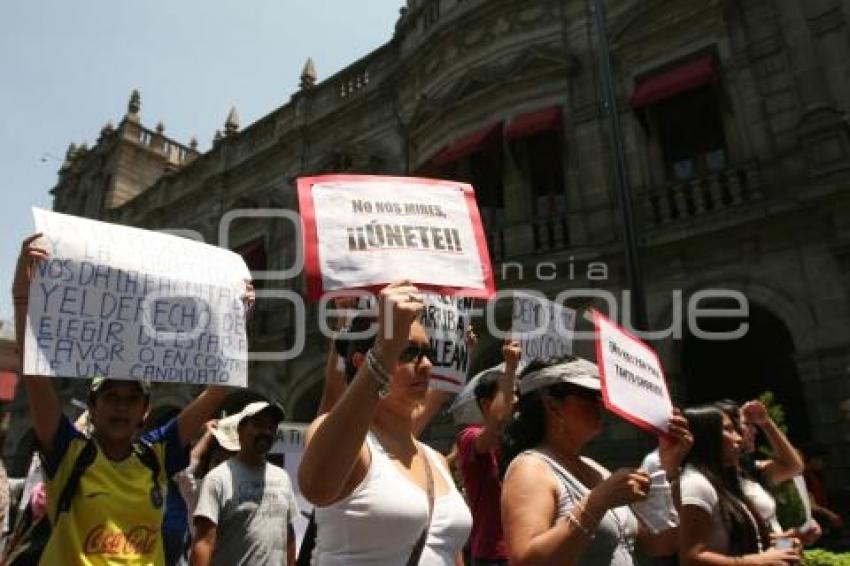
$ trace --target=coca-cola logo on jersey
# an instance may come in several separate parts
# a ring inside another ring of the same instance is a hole
[[[103,525],[98,525],[89,531],[85,539],[84,548],[84,554],[114,555],[119,556],[147,555],[153,552],[158,534],[158,529],[145,525],[136,526],[128,531],[112,530]]]

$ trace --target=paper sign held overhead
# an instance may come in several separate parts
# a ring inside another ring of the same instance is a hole
[[[566,356],[571,354],[576,315],[574,310],[549,300],[543,296],[516,292],[513,297],[512,331],[516,340],[520,342],[522,353],[521,363],[523,367],[534,360]]]
[[[170,235],[34,209],[36,230],[44,234],[41,244],[49,250],[49,260],[39,262],[31,286],[25,340],[24,374],[81,378],[104,377],[165,382],[246,386],[247,378],[247,344],[242,297],[250,274],[241,257],[227,250]]]
[[[494,293],[494,282],[483,227],[471,185],[455,182],[416,178],[344,175],[330,175],[298,179],[299,206],[304,229],[305,265],[309,297],[315,301],[328,291],[351,289],[375,289],[405,278],[421,288],[441,294],[488,298]]]
[[[420,321],[428,335],[433,354],[430,360],[432,365],[430,388],[455,393],[460,392],[466,382],[470,353],[466,340],[466,333],[470,326],[471,318],[472,299],[463,297],[448,297],[428,293],[424,295],[424,307],[420,316]]]
[[[638,427],[650,432],[667,433],[673,408],[663,369],[656,353],[643,342],[597,311],[592,311],[593,319],[596,330],[596,354],[602,385],[603,400],[607,408]]]

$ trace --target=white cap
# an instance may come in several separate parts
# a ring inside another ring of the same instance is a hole
[[[278,423],[284,420],[284,411],[279,405],[270,403],[266,401],[256,401],[245,406],[239,414],[238,413],[237,426],[245,418],[252,417],[265,410],[270,409],[275,413],[275,417]]]
[[[601,385],[598,368],[593,362],[580,358],[574,358],[568,361],[545,367],[524,376],[520,381],[519,385],[521,395],[532,391],[560,383],[568,383],[596,391],[601,391]]]
[[[218,422],[213,434],[220,445],[225,449],[231,451],[238,451],[240,447],[238,435],[238,425],[245,418],[254,416],[268,409],[272,410],[278,423],[284,420],[284,411],[280,406],[264,401],[258,401],[246,405],[239,413],[223,418]]]
[[[219,420],[212,434],[223,449],[234,452],[239,451],[240,447],[237,431],[238,422],[242,414],[235,414]]]

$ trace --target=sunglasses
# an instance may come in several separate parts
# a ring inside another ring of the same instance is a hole
[[[423,357],[428,357],[430,360],[434,358],[434,352],[429,343],[421,344],[413,343],[409,343],[409,345],[403,350],[399,356],[399,363],[409,363],[413,362],[420,363]]]
[[[580,398],[586,401],[594,402],[598,403],[602,402],[602,397],[601,393],[597,391],[589,390],[582,388],[576,388],[578,389],[570,393],[570,394]]]
[[[562,399],[568,396],[574,396],[589,402],[602,402],[602,395],[600,391],[590,389],[570,383],[560,383],[551,387],[550,394],[554,394],[555,397]]]

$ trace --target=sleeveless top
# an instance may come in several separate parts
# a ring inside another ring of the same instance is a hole
[[[594,533],[595,537],[588,545],[578,561],[582,566],[634,566],[633,552],[638,528],[637,518],[628,507],[624,506],[606,511]],[[586,497],[590,490],[577,479],[573,474],[544,452],[533,449],[522,453],[540,458],[547,463],[558,482],[560,489],[556,519],[563,519],[577,502]],[[601,474],[604,479],[610,476],[610,472],[589,458],[581,457],[583,462]]]
[[[371,455],[371,462],[365,478],[346,498],[328,506],[314,508],[317,527],[316,543],[311,562],[314,566],[405,565],[427,521],[428,507],[427,492],[414,483],[397,468],[379,442],[370,432],[366,439]],[[457,490],[449,473],[442,464],[438,455],[428,446],[417,442],[434,470],[441,475],[449,488],[445,494],[435,495],[433,517],[419,564],[423,566],[452,566],[467,539],[471,530],[472,518],[465,501]]]

